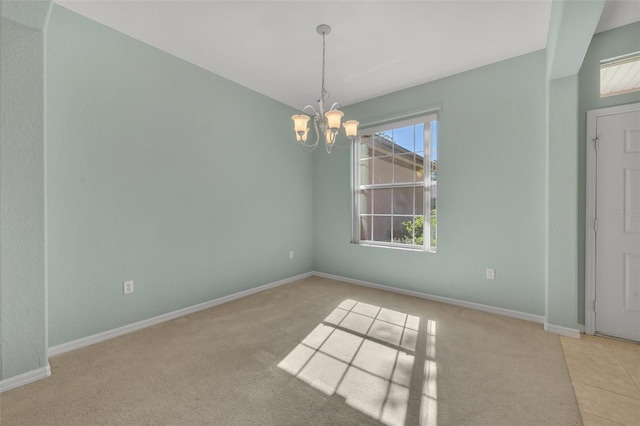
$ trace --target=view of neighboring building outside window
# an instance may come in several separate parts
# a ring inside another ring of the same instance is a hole
[[[365,245],[377,245],[435,252],[437,247],[437,114],[390,124],[380,127],[365,129],[354,147],[354,242]]]

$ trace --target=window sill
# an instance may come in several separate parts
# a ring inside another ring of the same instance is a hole
[[[417,252],[432,253],[437,253],[437,249],[429,249],[422,246],[407,246],[384,244],[378,244],[370,242],[352,242],[351,244],[359,246],[368,247],[372,247],[379,248],[396,250]]]

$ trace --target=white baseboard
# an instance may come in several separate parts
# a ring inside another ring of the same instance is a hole
[[[4,380],[0,380],[0,393],[8,391],[16,388],[48,377],[51,375],[51,370],[48,362],[46,367],[43,367],[20,374]]]
[[[537,323],[544,324],[544,318],[543,316],[502,308],[451,298],[433,295],[425,293],[388,286],[340,276],[314,271],[313,275],[345,282],[379,289],[383,290],[430,300],[468,308],[514,318],[520,319]]]
[[[222,297],[171,312],[103,332],[58,345],[49,348],[48,353],[50,357],[58,355],[97,343],[120,336],[145,328],[184,316],[225,303],[282,285],[305,278],[312,276],[314,274],[309,272],[303,274],[277,281]]]
[[[580,330],[555,325],[546,323],[543,316],[536,315],[487,305],[398,288],[321,272],[313,271],[288,278],[184,308],[114,329],[99,333],[69,342],[49,348],[48,356],[54,356],[97,343],[187,315],[244,297],[272,288],[315,275],[317,276],[402,294],[468,308],[543,324],[545,330],[551,332],[570,337],[580,338]],[[43,379],[51,375],[50,366],[47,362],[47,366],[37,369],[0,381],[0,393]]]
[[[544,322],[544,330],[550,332],[560,335],[575,338],[580,339],[580,330],[552,324]]]

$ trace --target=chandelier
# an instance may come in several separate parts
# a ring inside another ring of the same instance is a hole
[[[322,35],[322,80],[320,98],[318,101],[318,111],[311,105],[304,106],[303,111],[310,110],[313,114],[313,127],[315,131],[316,138],[314,143],[307,143],[309,131],[308,123],[311,118],[307,115],[301,114],[292,116],[296,138],[302,148],[309,151],[313,151],[317,146],[319,142],[321,134],[324,136],[326,151],[330,153],[336,139],[344,113],[337,108],[343,108],[338,102],[334,103],[329,110],[325,111],[325,103],[329,97],[329,93],[325,90],[325,36],[329,34],[331,30],[330,26],[323,24],[316,28],[317,33]],[[355,120],[350,120],[343,123],[346,135],[352,143],[357,135],[357,129],[359,122]]]

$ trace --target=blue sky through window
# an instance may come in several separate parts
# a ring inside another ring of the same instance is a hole
[[[424,152],[424,124],[418,124],[414,126],[413,125],[384,132],[388,137],[393,139],[394,143],[412,152]],[[437,121],[431,121],[431,156],[432,160],[437,160]]]
[[[402,147],[411,152],[414,152],[414,135],[414,128],[419,127],[414,125],[396,129],[393,130],[393,140],[395,144]]]

